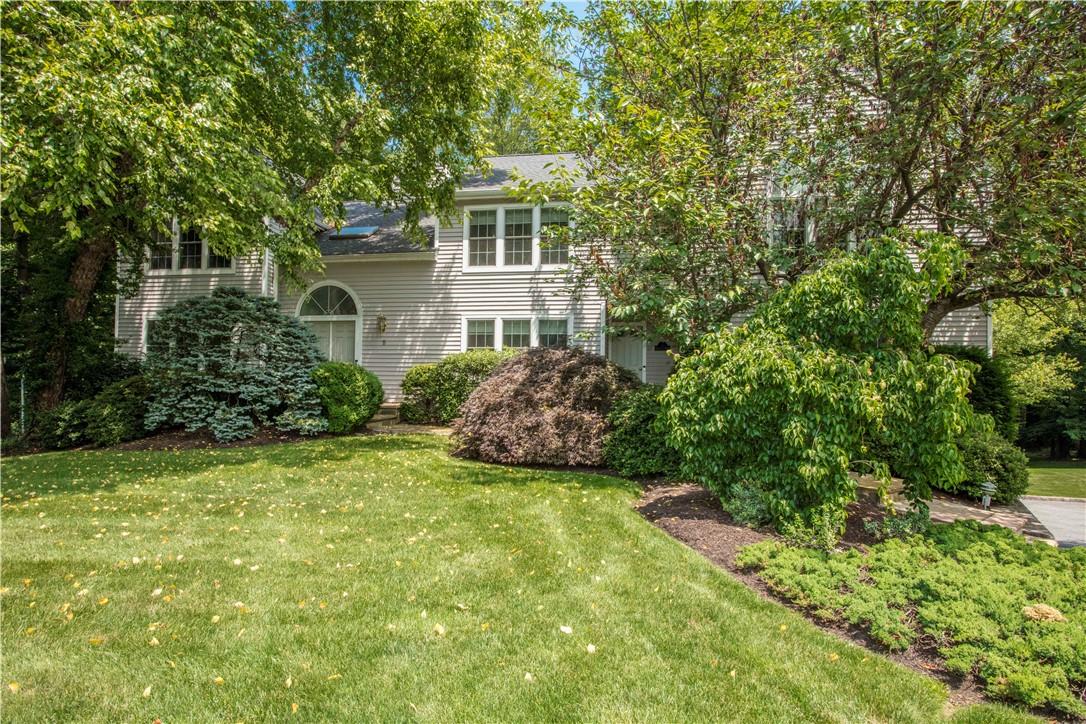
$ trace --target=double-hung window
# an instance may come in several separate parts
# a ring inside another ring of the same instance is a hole
[[[538,334],[538,344],[540,347],[559,348],[568,346],[569,339],[568,328],[568,323],[566,319],[540,319],[538,323],[539,327]]]
[[[773,245],[785,250],[794,251],[801,250],[806,246],[808,239],[807,223],[798,199],[790,198],[773,198],[770,203],[770,240]]]
[[[479,210],[470,213],[468,254],[470,266],[495,266],[497,262],[497,210]]]
[[[568,263],[568,257],[569,253],[568,244],[562,242],[557,239],[555,232],[559,232],[561,228],[569,226],[569,210],[561,207],[546,207],[541,210],[541,263],[545,265]]]
[[[197,227],[180,227],[175,221],[171,235],[158,237],[149,247],[148,270],[152,272],[219,270],[230,271],[233,267],[233,257],[213,253]]]
[[[466,349],[491,349],[495,348],[495,320],[491,319],[473,319],[467,321]]]
[[[526,348],[531,346],[531,319],[503,319],[503,329],[502,344],[503,348]]]
[[[509,266],[527,266],[532,264],[533,238],[533,210],[529,208],[511,208],[504,211],[504,265]]]
[[[533,315],[503,317],[495,315],[491,317],[463,318],[462,339],[462,349],[525,349],[531,347],[563,348],[570,345],[572,317],[542,317]]]
[[[543,266],[552,267],[569,264],[570,251],[563,228],[571,226],[569,207],[563,206],[529,207],[520,206],[470,208],[465,212],[463,265],[465,270],[501,270],[506,268],[518,271],[536,270]]]

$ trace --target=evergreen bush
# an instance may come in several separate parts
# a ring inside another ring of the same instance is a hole
[[[406,423],[447,425],[459,416],[461,406],[476,387],[492,373],[500,363],[516,354],[518,350],[504,350],[475,349],[447,356],[438,363],[430,363],[413,366],[407,371],[401,384],[403,399],[400,409],[400,419]]]
[[[976,366],[970,386],[969,401],[977,413],[989,415],[995,420],[995,430],[1009,441],[1017,440],[1019,423],[1019,407],[1015,399],[1011,375],[1004,359],[990,356],[983,347],[944,345],[935,348],[937,353],[950,356],[956,359],[969,362]]]
[[[677,471],[679,463],[677,453],[667,445],[665,435],[658,422],[660,411],[659,395],[661,387],[646,385],[619,395],[608,416],[610,430],[604,438],[604,458],[608,466],[627,476],[669,475]]]
[[[608,428],[607,416],[620,393],[636,388],[640,383],[632,374],[604,358],[576,349],[551,349],[537,348],[526,351],[507,361],[473,391],[461,408],[461,417],[454,422],[455,454],[491,462],[529,464],[598,466],[604,463],[603,440]]]
[[[325,428],[319,397],[310,373],[320,361],[313,334],[298,320],[282,313],[274,300],[248,295],[239,289],[218,288],[210,296],[185,300],[159,314],[149,338],[144,368],[152,392],[145,423],[149,430],[162,425],[181,425],[188,431],[209,430],[218,441],[229,441],[251,436],[257,427],[273,424],[280,429],[312,434]]]
[[[983,484],[991,481],[997,488],[991,498],[996,502],[1006,504],[1014,503],[1028,489],[1029,483],[1028,459],[1025,453],[993,429],[990,423],[987,427],[982,426],[966,431],[957,441],[959,451],[965,470],[965,476],[960,483],[945,487],[949,492],[959,492],[978,499],[984,495]]]
[[[317,393],[327,417],[329,432],[340,434],[352,432],[359,429],[376,414],[384,398],[383,386],[377,376],[360,366],[350,363],[329,361],[319,365],[312,371],[312,378],[317,386]]]

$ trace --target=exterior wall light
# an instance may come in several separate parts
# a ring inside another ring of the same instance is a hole
[[[380,312],[376,317],[376,326],[378,334],[384,334],[387,329],[387,319],[385,315]]]

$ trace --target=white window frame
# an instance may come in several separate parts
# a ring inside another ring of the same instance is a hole
[[[504,334],[504,319],[517,320],[530,319],[530,343],[529,348],[539,348],[539,324],[541,320],[548,320],[553,321],[562,320],[566,321],[567,343],[572,346],[575,339],[574,334],[574,313],[551,313],[543,312],[521,313],[511,312],[503,315],[495,313],[476,313],[461,315],[461,330],[460,351],[467,351],[468,327],[468,321],[476,320],[494,321],[494,339],[492,348],[497,351],[503,350]]]
[[[355,364],[361,365],[363,352],[363,307],[359,298],[350,287],[339,281],[325,279],[312,283],[297,300],[294,315],[301,322],[318,322],[355,321],[354,347],[354,360]],[[356,307],[356,315],[301,315],[301,307],[310,294],[323,286],[333,286],[342,289],[350,296]]]
[[[171,268],[167,269],[152,269],[149,253],[144,265],[144,270],[147,275],[203,275],[232,274],[236,272],[236,257],[230,257],[230,263],[229,267],[213,268],[208,268],[209,250],[208,242],[201,232],[201,268],[180,269],[180,242],[181,232],[178,220],[174,219],[171,226],[170,242],[172,251]]]
[[[158,312],[151,312],[144,315],[141,324],[141,344],[140,348],[141,356],[146,356],[148,349],[148,336],[150,323],[158,319]]]
[[[521,203],[504,203],[500,204],[469,205],[464,207],[462,215],[462,270],[467,273],[525,272],[547,270],[557,270],[567,268],[570,264],[541,264],[541,206]],[[532,259],[531,264],[505,265],[505,212],[512,209],[532,209]],[[496,263],[492,265],[471,265],[470,260],[470,215],[479,211],[496,211],[495,225],[496,231]],[[549,208],[563,208],[571,210],[573,206],[567,202],[554,202],[543,205]],[[568,253],[568,258],[575,256],[571,246]],[[571,229],[574,225],[571,213],[569,223]]]
[[[774,239],[775,232],[774,219],[774,205],[781,202],[799,202],[803,200],[805,195],[803,189],[794,185],[789,188],[784,188],[781,184],[774,180],[767,185],[767,197],[765,232],[767,244],[771,246],[779,245]],[[816,241],[816,231],[812,215],[806,214],[804,220],[804,246],[812,244]]]

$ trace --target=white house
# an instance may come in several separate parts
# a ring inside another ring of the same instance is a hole
[[[387,213],[363,203],[348,203],[345,227],[321,232],[318,238],[325,271],[306,277],[304,288],[295,288],[282,280],[270,255],[263,253],[232,259],[211,254],[197,232],[175,233],[171,242],[151,250],[141,286],[134,296],[117,298],[116,328],[119,350],[142,355],[148,330],[159,311],[185,298],[207,294],[217,286],[239,287],[252,294],[276,297],[285,313],[296,315],[315,331],[323,354],[330,359],[356,362],[379,375],[389,400],[399,400],[402,376],[409,367],[467,349],[565,345],[574,345],[609,357],[651,383],[663,383],[672,366],[666,341],[604,336],[606,304],[593,289],[570,295],[562,276],[573,250],[540,245],[540,232],[545,226],[570,224],[569,208],[560,203],[532,207],[510,197],[513,171],[532,181],[550,178],[549,164],[572,164],[572,154],[493,156],[489,175],[466,178],[456,196],[457,222],[443,225],[433,218],[422,221],[431,243],[422,249],[401,233],[402,212]],[[940,342],[990,347],[990,319],[976,308],[951,314],[939,326],[935,339]]]

